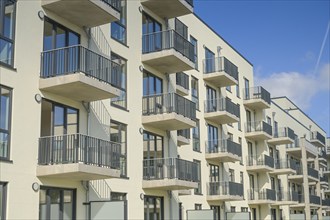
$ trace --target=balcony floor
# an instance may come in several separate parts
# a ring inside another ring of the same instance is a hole
[[[207,120],[217,124],[223,124],[234,123],[239,121],[239,118],[234,115],[229,113],[225,111],[218,111],[216,112],[212,112],[204,113],[204,118]]]
[[[247,173],[248,172],[273,172],[274,170],[274,168],[264,165],[253,165],[249,166],[246,166]]]
[[[184,0],[173,0],[169,2],[168,1],[160,0],[141,0],[141,5],[145,6],[151,10],[156,14],[162,18],[172,18],[181,16],[192,13],[194,8],[190,5]]]
[[[142,116],[142,123],[146,126],[148,126],[156,128],[163,130],[182,130],[192,128],[196,126],[196,122],[192,120],[181,115],[179,115],[175,113],[163,113],[165,114],[150,115]]]
[[[269,200],[248,200],[248,204],[251,205],[266,205],[273,204],[277,201]]]
[[[241,158],[237,155],[231,153],[225,152],[219,152],[217,153],[205,153],[205,156],[206,160],[211,161],[216,163],[223,162],[233,162],[240,161]]]
[[[215,203],[223,201],[239,201],[243,200],[243,196],[233,195],[208,195],[207,194],[206,199],[209,203]]]
[[[288,180],[292,181],[293,182],[299,183],[303,183],[303,175],[299,174],[300,175],[290,175],[288,176]]]
[[[234,78],[225,72],[224,71],[220,71],[222,72],[219,72],[203,74],[203,80],[217,87],[223,87],[237,85],[238,83],[238,81]]]
[[[245,138],[250,139],[248,140],[259,141],[268,140],[272,138],[272,136],[265,132],[261,131],[256,131],[254,132],[245,132]]]
[[[275,203],[272,203],[271,206],[280,206],[293,205],[297,205],[298,203],[298,201],[275,201]]]
[[[277,138],[273,138],[269,140],[268,141],[269,144],[275,145],[279,145],[290,144],[294,142],[293,140],[288,137],[279,137]]]
[[[180,190],[193,189],[198,187],[198,183],[197,182],[193,182],[176,179],[161,179],[159,180],[143,180],[142,184],[142,188],[145,189],[164,190]]]
[[[270,104],[269,104],[263,100],[261,99],[251,99],[249,100],[244,100],[243,102],[244,106],[252,110],[260,110],[270,108]]]
[[[294,175],[296,174],[296,170],[289,168],[284,168],[280,169],[273,169],[275,170],[270,173],[271,174],[277,175],[290,174],[294,174]]]
[[[310,143],[314,144],[315,146],[319,147],[323,148],[321,147],[325,147],[325,146],[321,141],[317,140],[310,140]]]

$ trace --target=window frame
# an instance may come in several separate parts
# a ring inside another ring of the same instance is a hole
[[[0,182],[0,186],[2,187],[2,197],[0,198],[1,200],[1,205],[0,210],[2,211],[0,217],[0,219],[5,220],[6,220],[7,198],[7,187],[8,183],[6,182]]]
[[[110,35],[111,39],[115,40],[117,42],[126,46],[127,46],[127,36],[128,38],[127,31],[127,0],[121,0],[125,2],[125,6],[123,7],[121,4],[121,8],[120,19],[117,21],[115,21],[111,23],[110,31]],[[125,30],[125,39],[126,40],[122,41],[113,36],[112,31],[113,25],[117,25]],[[124,21],[125,19],[125,25],[122,21],[123,17],[123,14],[125,14]],[[122,12],[124,11],[125,13]]]
[[[202,184],[201,169],[201,161],[199,160],[193,159],[193,162],[198,164],[199,165],[198,167],[198,171],[200,182],[199,180],[198,187],[194,189],[194,194],[197,195],[202,195]]]
[[[12,118],[12,109],[13,93],[13,89],[4,85],[0,84],[0,112],[1,110],[1,97],[2,97],[1,93],[1,89],[3,88],[9,92],[9,103],[8,110],[9,108],[8,115],[8,128],[7,130],[0,128],[0,133],[3,133],[8,135],[7,148],[7,153],[6,157],[4,157],[0,156],[0,161],[8,161],[10,160],[11,150],[11,136]],[[1,116],[1,111],[0,114]]]
[[[194,37],[191,35],[190,36],[190,42],[193,46],[194,44],[194,56],[195,66],[195,70],[197,70],[197,72],[199,67],[198,62],[198,40]]]
[[[191,93],[192,101],[195,102],[196,106],[196,110],[200,111],[198,110],[200,110],[199,105],[200,105],[199,100],[199,81],[196,77],[192,76],[191,77]],[[197,95],[194,95],[193,90],[196,90]],[[193,87],[196,85],[196,88]]]
[[[197,152],[201,152],[200,145],[201,147],[200,138],[200,123],[199,119],[196,119],[196,126],[192,128],[192,137],[193,141],[192,139],[193,145],[193,151]],[[193,143],[198,143],[198,148],[195,148],[195,144]],[[197,134],[198,137],[194,137],[194,134]],[[198,132],[194,132],[197,128]]]
[[[127,139],[128,134],[127,136],[128,131],[127,126],[128,128],[127,124],[122,123],[118,121],[110,119],[110,127],[114,124],[115,124],[119,127],[118,132],[120,136],[120,140],[121,148],[124,143],[125,145],[125,154],[120,154],[120,158],[125,158],[125,165],[124,169],[125,169],[124,175],[121,171],[120,176],[123,178],[127,178],[128,176],[128,172],[127,167],[128,169],[128,164],[127,157],[128,159],[127,144],[128,146],[127,142],[128,138]],[[125,140],[122,139],[121,132],[124,131],[125,133]],[[110,134],[111,136],[111,132],[110,130]]]

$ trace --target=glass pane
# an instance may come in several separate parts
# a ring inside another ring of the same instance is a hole
[[[53,35],[52,37],[53,31],[53,25],[50,23],[46,21],[44,23],[44,37],[43,41],[44,45],[43,48],[44,46],[44,51],[50,50],[53,49]]]
[[[71,32],[69,32],[69,42],[68,46],[80,45],[79,44],[79,36],[78,36],[75,34]]]
[[[114,21],[111,25],[111,37],[125,44],[126,44],[126,28],[115,22]]]
[[[55,106],[54,109],[54,135],[63,135],[65,131],[64,128],[64,109],[63,107]]]
[[[11,94],[10,91],[4,88],[1,88],[0,90],[1,94],[0,101],[0,128],[6,130],[10,129],[9,128],[9,126],[10,114],[9,116],[10,110],[10,98]]]
[[[9,156],[8,153],[9,136],[8,134],[0,132],[0,157],[8,158],[7,157]]]
[[[61,48],[66,46],[66,34],[65,30],[61,29],[62,28],[57,27],[56,34],[56,48]]]
[[[63,197],[64,195],[63,202],[64,202],[63,207],[63,220],[71,220],[73,215],[73,202],[72,204],[73,198],[73,194],[71,190],[64,190]]]
[[[68,108],[67,111],[67,134],[74,134],[78,132],[78,114],[77,110]]]
[[[0,38],[0,62],[5,63],[9,65],[13,65],[12,55],[13,45],[12,43],[6,40]]]
[[[14,4],[7,4],[5,7],[4,27],[4,36],[10,39],[13,39],[14,27]]]

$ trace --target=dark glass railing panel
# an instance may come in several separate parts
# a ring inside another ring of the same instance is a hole
[[[238,80],[238,67],[230,61],[225,57],[217,57],[215,58],[207,59],[203,60],[203,70],[204,74],[207,74],[217,72],[225,72],[236,80]]]
[[[299,197],[298,199],[299,195],[298,197],[298,192],[294,191],[291,192],[292,197],[292,201],[299,201]]]
[[[248,156],[247,159],[247,166],[267,166],[273,168],[274,168],[274,158],[271,157],[267,155],[263,155],[259,156]]]
[[[243,99],[246,100],[262,99],[263,100],[267,103],[270,104],[271,102],[270,93],[262,87],[260,86],[256,87],[247,88],[243,89]]]
[[[274,168],[274,158],[271,157],[267,155],[264,155],[265,165],[270,167]]]
[[[247,133],[252,132],[257,132],[261,131],[267,133],[267,134],[272,135],[272,126],[266,122],[262,121],[258,121],[254,122],[249,122],[245,123],[245,130]]]
[[[328,177],[326,176],[322,176],[321,178],[320,176],[320,181],[323,182],[328,182]]]
[[[330,206],[330,199],[329,198],[325,198],[327,199],[322,200],[322,206]]]
[[[304,194],[298,194],[298,202],[300,203],[304,203],[305,201]]]
[[[275,168],[278,169],[291,169],[296,170],[296,164],[294,160],[288,159],[290,160],[276,160],[275,163]]]
[[[223,139],[219,140],[212,140],[206,141],[206,153],[231,153],[233,154],[241,157],[242,155],[242,148],[240,144],[236,143],[229,139]]]
[[[320,199],[320,197],[315,195],[311,195],[309,196],[310,202],[310,203],[320,205],[321,204]]]
[[[121,0],[100,0],[105,3],[114,9],[119,12],[121,12]]]
[[[186,89],[189,90],[189,76],[186,74],[182,72],[178,72],[177,74],[176,72],[176,84],[181,86]]]
[[[239,183],[231,182],[211,182],[207,183],[207,189],[208,195],[226,195],[239,196],[243,196],[244,192],[243,191],[243,184]]]
[[[38,164],[41,165],[64,164],[73,163],[81,163],[103,167],[113,168],[116,169],[120,169],[121,144],[99,139],[85,135],[79,134],[70,134],[68,135],[41,137],[39,140],[39,149]]]
[[[276,201],[276,191],[271,189],[264,189],[260,190],[248,190],[248,196],[249,200],[269,200]]]
[[[178,114],[193,120],[196,120],[196,104],[193,102],[175,93],[169,93],[167,94],[161,94],[148,96],[144,96],[142,99],[142,114],[145,115],[154,115],[168,113],[172,113],[174,112]]]
[[[191,131],[190,133],[190,129],[185,129],[183,130],[178,130],[177,132],[177,136],[181,136],[187,138],[185,139],[190,139],[191,136],[190,135]]]
[[[320,141],[324,146],[325,144],[325,137],[323,135],[316,131],[312,132],[311,133],[311,140],[316,140]]]
[[[308,169],[307,167],[308,175],[317,179],[319,178],[319,172],[316,170],[312,168],[308,167]]]
[[[221,98],[219,99],[215,99],[207,100],[205,101],[204,110],[206,112],[204,113],[225,111],[236,116],[236,117],[240,118],[240,111],[239,106],[233,103],[230,99],[225,98]]]
[[[282,128],[277,129],[279,130],[274,130],[274,138],[288,137],[293,140],[295,139],[295,134],[293,130],[288,127],[284,127]]]

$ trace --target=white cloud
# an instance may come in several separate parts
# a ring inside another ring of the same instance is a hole
[[[256,76],[256,85],[260,85],[264,87],[270,92],[272,97],[285,96],[289,98],[301,108],[304,110],[308,109],[310,105],[312,99],[318,92],[327,91],[330,89],[330,63],[329,63],[322,66],[319,71],[316,75],[296,72],[286,72],[274,73],[268,76],[263,77],[262,75],[258,74]]]

